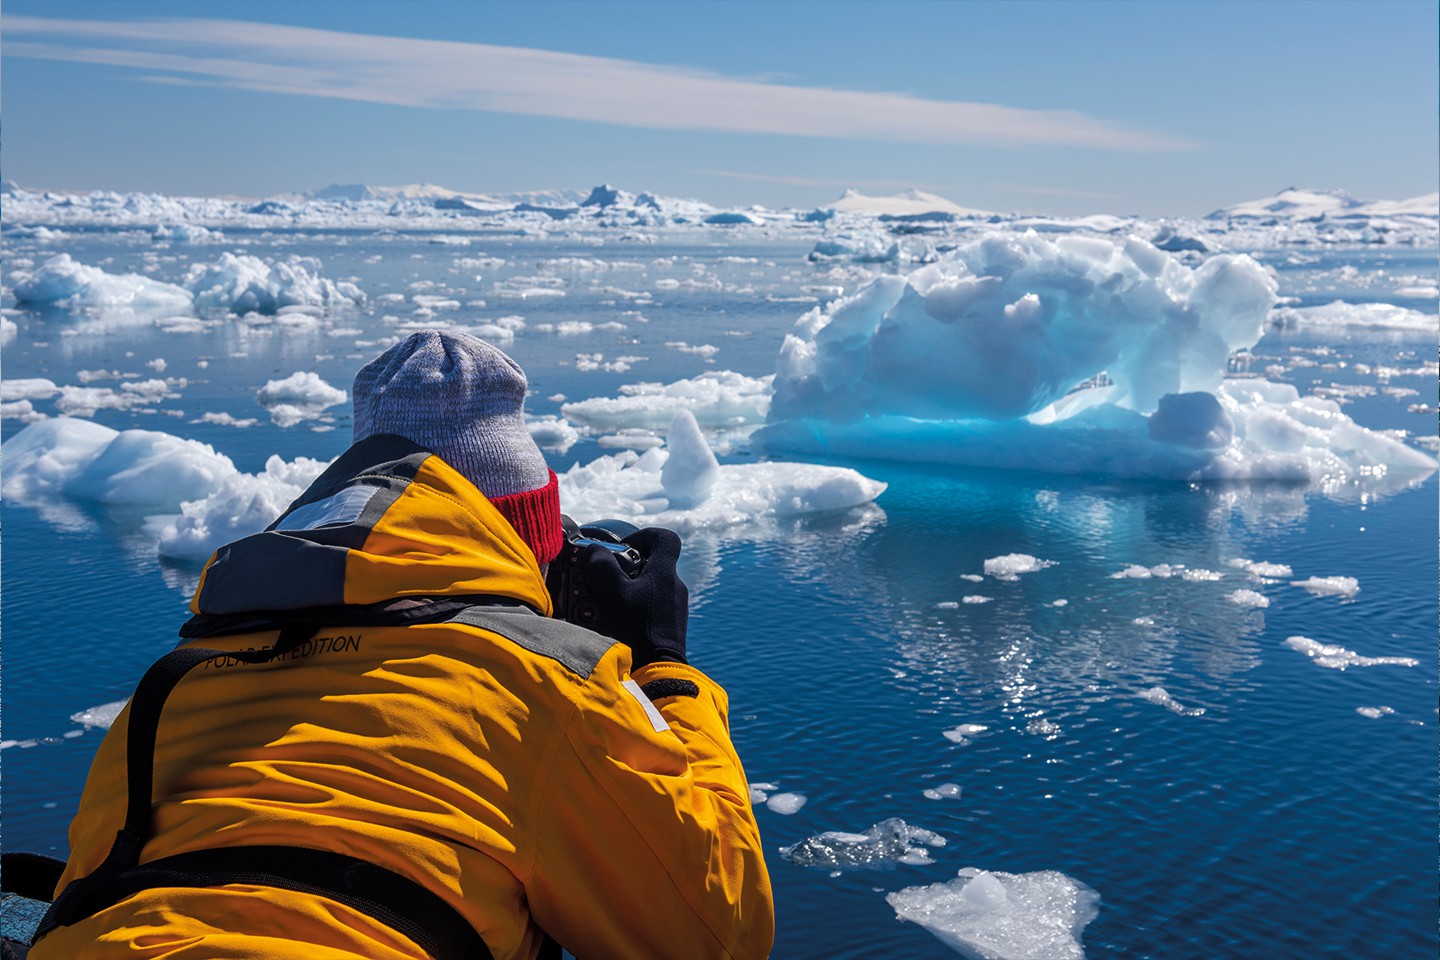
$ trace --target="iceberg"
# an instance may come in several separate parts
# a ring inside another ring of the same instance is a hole
[[[1276,299],[1276,281],[1249,256],[1221,254],[1192,269],[1143,240],[994,231],[960,247],[950,257],[905,276],[878,276],[853,294],[802,315],[780,349],[767,424],[751,439],[765,450],[1078,474],[1181,480],[1276,480],[1321,483],[1329,494],[1396,489],[1424,478],[1436,468],[1435,458],[1384,434],[1359,427],[1332,401],[1300,395],[1292,385],[1227,376],[1230,356],[1258,342]]]

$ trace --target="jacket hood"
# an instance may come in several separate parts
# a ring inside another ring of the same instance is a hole
[[[397,435],[377,435],[356,443],[331,465],[267,530],[221,547],[206,564],[191,605],[192,613],[209,616],[381,603],[398,598],[485,595],[516,600],[549,617],[553,607],[533,552],[478,489],[438,456]]]

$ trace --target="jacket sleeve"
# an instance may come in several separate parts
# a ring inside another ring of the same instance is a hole
[[[679,958],[763,958],[771,951],[774,927],[771,890],[745,776],[729,736],[726,692],[701,672],[685,664],[657,663],[628,674],[628,657],[602,659],[549,764],[549,772],[534,798],[536,857],[525,885],[533,920],[581,960],[612,957]]]

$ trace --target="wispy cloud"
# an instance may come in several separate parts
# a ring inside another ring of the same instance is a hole
[[[1022,109],[995,104],[932,100],[894,93],[828,89],[729,77],[711,72],[526,48],[360,34],[254,22],[202,19],[130,21],[75,20],[14,15],[5,17],[4,55],[111,65],[249,90],[428,108],[475,110],[563,118],[643,128],[941,144],[1078,147],[1120,151],[1174,151],[1193,147],[1186,141],[1075,112]]]

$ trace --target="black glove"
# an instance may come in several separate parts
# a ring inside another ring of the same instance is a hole
[[[643,568],[632,578],[622,569],[613,552],[600,546],[586,547],[580,557],[580,570],[600,608],[596,630],[631,646],[634,668],[658,661],[686,663],[686,637],[688,617],[688,589],[678,576],[676,566],[681,549],[681,539],[671,530],[651,527],[642,529],[625,538],[625,542],[636,549],[645,560]]]

